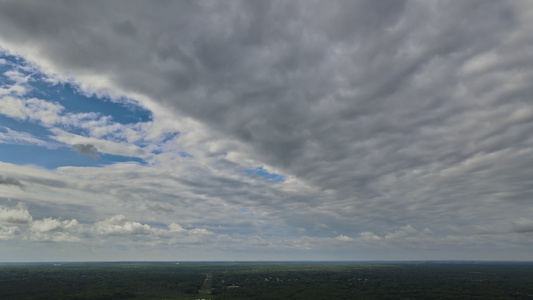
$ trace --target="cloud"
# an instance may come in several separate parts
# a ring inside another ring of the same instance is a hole
[[[388,233],[385,237],[385,239],[394,239],[398,238],[403,239],[414,236],[418,233],[417,232],[411,225],[407,225],[402,227],[396,231],[391,233]]]
[[[190,235],[200,236],[205,235],[211,235],[214,233],[204,228],[195,228],[187,229],[176,223],[172,223],[168,225],[169,231],[173,233],[173,232],[182,233],[186,233]]]
[[[0,206],[0,222],[11,224],[18,224],[23,225],[32,223],[32,217],[27,209],[23,204],[19,203],[16,207],[10,207]]]
[[[143,224],[139,222],[129,220],[123,215],[116,215],[102,221],[96,222],[93,226],[93,231],[98,234],[102,235],[121,236],[142,236],[156,240],[160,237],[172,238],[167,243],[186,243],[195,241],[197,237],[208,236],[214,233],[204,228],[193,228],[187,229],[176,223],[170,223],[167,227],[168,229],[160,227],[154,227],[147,224]],[[172,239],[183,235],[194,239],[183,240],[179,239],[174,241]]]
[[[59,148],[57,144],[43,140],[38,138],[33,135],[26,132],[21,132],[13,130],[7,127],[0,128],[5,130],[5,132],[0,132],[0,143],[19,145],[34,145],[50,149],[54,149]]]
[[[149,225],[127,220],[124,215],[117,215],[94,224],[94,231],[99,234],[112,235],[146,235],[152,233],[152,229]]]
[[[12,95],[10,94],[18,95],[22,95],[26,93],[26,89],[23,86],[19,85],[13,85],[8,88],[6,88],[0,87],[0,96],[7,95]]]
[[[10,96],[4,96],[2,99],[3,105],[0,106],[0,113],[10,117],[22,120],[29,120],[41,122],[46,125],[50,125],[59,121],[59,114],[64,108],[63,106],[36,98],[24,99],[17,98]]]
[[[519,218],[518,220],[514,221],[512,225],[512,229],[514,232],[521,233],[526,233],[533,232],[533,221],[529,219],[525,218]]]
[[[7,240],[15,238],[15,235],[19,232],[19,228],[16,226],[5,226],[0,224],[0,240]]]
[[[340,235],[335,238],[336,240],[346,242],[355,240],[352,238],[344,235]]]
[[[34,221],[30,228],[31,231],[43,233],[50,232],[55,232],[70,229],[77,226],[78,224],[77,220],[73,219],[74,220],[69,220],[61,221],[56,219],[50,218],[45,218],[43,219]]]
[[[328,229],[330,226],[326,224],[318,222],[315,222],[314,224],[314,228],[317,229]]]
[[[386,234],[384,238],[386,239],[393,240],[415,240],[421,238],[425,238],[432,235],[434,233],[428,228],[424,228],[424,230],[420,231],[419,231],[414,228],[409,224],[399,228],[399,229],[393,232]]]
[[[77,151],[78,154],[80,154],[89,156],[94,159],[97,160],[99,159],[98,151],[96,147],[94,145],[90,144],[76,144],[72,145],[72,148]]]
[[[145,157],[145,151],[138,146],[124,142],[116,142],[103,139],[88,137],[67,132],[58,128],[54,128],[50,130],[57,135],[50,137],[62,143],[71,145],[75,150],[80,151],[79,149],[91,152],[91,146],[95,148],[97,152],[117,155],[135,157]],[[83,145],[81,146],[74,146],[76,145]]]
[[[0,185],[10,185],[17,186],[22,189],[26,188],[25,187],[25,185],[23,184],[18,180],[14,178],[8,177],[0,176]]]
[[[379,240],[382,238],[378,236],[371,232],[361,232],[359,235],[359,237],[360,239],[368,241]]]
[[[28,229],[27,236],[30,240],[41,241],[66,242],[80,242],[80,232],[81,228],[78,221],[74,219],[70,220],[66,220],[62,221],[57,219],[51,218],[45,218],[43,219],[34,221],[32,225]]]
[[[144,3],[92,1],[75,6],[7,0],[0,4],[0,45],[12,53],[23,56],[59,82],[74,82],[81,91],[135,98],[154,113],[154,122],[126,128],[101,115],[70,115],[59,104],[34,98],[22,99],[22,90],[3,88],[1,114],[20,120],[30,120],[51,128],[54,140],[69,145],[93,145],[99,152],[147,159],[149,166],[115,166],[95,169],[67,167],[41,175],[70,183],[60,194],[50,186],[24,197],[19,189],[9,189],[13,196],[49,205],[76,201],[94,209],[93,220],[119,212],[138,222],[115,216],[93,225],[99,235],[154,236],[161,234],[187,234],[182,226],[163,227],[176,221],[222,227],[229,238],[241,241],[248,237],[258,244],[272,245],[283,243],[271,237],[278,232],[298,241],[303,250],[333,231],[338,239],[384,243],[401,249],[403,240],[446,245],[478,245],[495,236],[502,241],[501,231],[491,230],[511,223],[512,236],[529,232],[533,143],[533,111],[530,100],[533,71],[531,4],[526,1],[475,0],[466,2],[381,0],[319,2],[298,1],[236,2],[219,4],[178,2]],[[268,174],[284,174],[284,181],[274,185],[253,178],[255,167],[263,165]],[[14,72],[7,75],[26,89],[26,75]],[[67,124],[72,124],[84,134],[67,132]],[[165,140],[167,132],[180,132],[179,136]],[[178,151],[192,154],[193,158],[180,157]],[[304,228],[311,237],[300,237]],[[19,170],[27,176],[34,170]]]

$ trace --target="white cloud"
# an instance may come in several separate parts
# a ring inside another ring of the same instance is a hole
[[[78,135],[77,134],[69,133],[65,131],[60,129],[55,128],[50,130],[56,135],[50,137],[56,140],[72,146],[79,144],[90,144],[95,146],[98,152],[110,154],[134,157],[145,157],[145,151],[141,148],[135,145],[130,144],[121,142],[116,142]]]
[[[93,231],[101,235],[116,235],[125,236],[132,235],[147,236],[148,240],[157,241],[161,237],[171,238],[167,243],[188,243],[194,241],[199,237],[213,235],[214,233],[204,228],[193,228],[187,229],[176,223],[172,223],[168,224],[167,229],[159,227],[154,227],[147,224],[143,224],[139,222],[128,220],[124,215],[116,215],[102,221],[96,222],[93,226]],[[185,241],[179,237],[186,237]],[[176,237],[175,241],[171,239]]]
[[[153,230],[149,225],[127,220],[124,215],[116,215],[102,221],[96,222],[93,227],[94,231],[99,234],[112,235],[144,235],[151,234]]]
[[[176,223],[172,223],[168,225],[168,227],[170,232],[186,232],[187,230],[180,225]]]
[[[189,233],[193,235],[211,235],[214,233],[204,228],[191,228],[193,229],[189,229],[188,232]]]
[[[34,221],[29,230],[31,231],[43,233],[48,232],[53,232],[71,229],[75,227],[79,224],[77,220],[73,219],[74,220],[67,220],[61,221],[56,219],[50,218],[45,218],[43,219]]]
[[[349,241],[353,241],[354,239],[350,237],[344,235],[340,235],[335,238],[336,240],[345,242]]]
[[[33,218],[32,217],[27,209],[23,204],[19,203],[16,207],[10,207],[0,206],[0,222],[12,224],[20,224],[22,225],[31,223]]]
[[[0,132],[0,143],[12,144],[19,145],[34,145],[42,147],[45,147],[49,149],[55,149],[60,145],[51,142],[45,141],[36,137],[33,135],[26,132],[22,132],[13,130],[7,127],[3,127],[7,132]]]
[[[0,96],[8,95],[13,94],[20,96],[26,93],[26,90],[24,86],[18,85],[12,85],[7,88],[0,87]]]
[[[365,240],[366,241],[370,241],[379,240],[382,238],[378,236],[371,232],[361,232],[359,235],[359,239]]]
[[[10,80],[15,81],[17,85],[23,84],[27,82],[30,76],[25,75],[17,70],[11,70],[3,73],[3,75],[10,79]]]
[[[43,218],[45,219],[33,221],[33,224],[29,228],[26,234],[28,239],[38,241],[68,242],[80,242],[80,235],[82,228],[77,220],[74,219],[61,221],[61,220],[50,218]]]
[[[16,98],[11,96],[4,96],[1,100],[2,102],[0,106],[0,113],[10,117],[22,120],[29,120],[42,122],[44,124],[49,126],[58,122],[59,120],[59,115],[65,108],[59,104],[53,103],[35,98],[25,99]]]
[[[15,235],[20,231],[18,227],[16,226],[5,226],[0,224],[0,240],[6,240],[15,238]]]

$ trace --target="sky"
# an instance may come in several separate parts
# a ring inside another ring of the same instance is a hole
[[[210,1],[51,1],[0,0],[0,261],[141,261],[296,260],[533,260],[533,34],[533,1],[482,0]]]

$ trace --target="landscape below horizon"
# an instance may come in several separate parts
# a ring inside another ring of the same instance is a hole
[[[533,262],[523,263],[495,262],[376,262],[372,263],[336,262],[249,262],[245,263],[225,262],[185,262],[181,263],[126,262],[102,263],[22,263],[0,264],[0,299],[7,299],[209,299],[213,300],[230,299],[533,299]]]

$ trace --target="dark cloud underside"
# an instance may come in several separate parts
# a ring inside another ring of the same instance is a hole
[[[90,144],[76,144],[72,145],[72,147],[78,154],[85,155],[89,156],[94,159],[99,159],[98,151],[96,147],[94,145]]]

